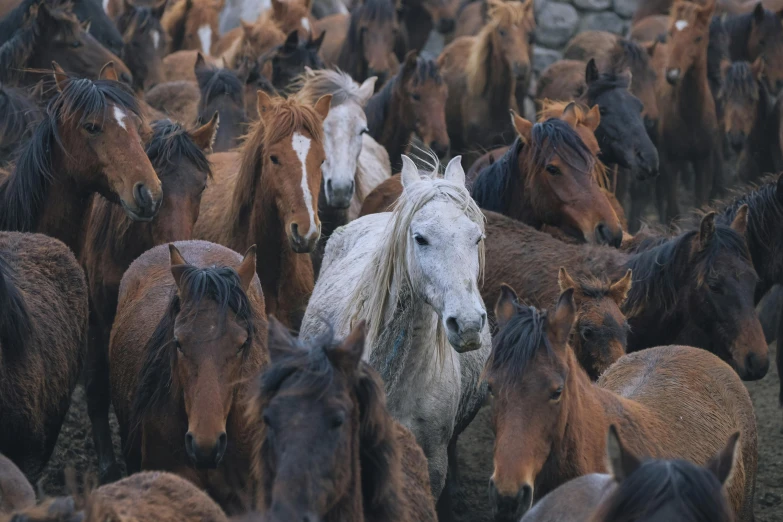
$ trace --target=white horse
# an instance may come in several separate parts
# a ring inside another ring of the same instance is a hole
[[[443,488],[448,468],[448,446],[473,418],[484,399],[484,388],[479,386],[482,368],[490,350],[490,337],[486,311],[478,286],[484,255],[484,216],[465,188],[465,175],[458,156],[448,164],[443,179],[437,176],[437,166],[431,176],[421,176],[410,158],[403,156],[402,193],[393,212],[364,216],[335,231],[327,245],[321,272],[303,320],[301,334],[306,338],[314,338],[332,327],[338,337],[347,335],[353,323],[367,319],[368,331],[365,356],[384,378],[390,412],[413,432],[428,459],[432,492],[437,500]]]

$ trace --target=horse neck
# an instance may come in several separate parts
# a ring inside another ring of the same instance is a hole
[[[516,79],[512,73],[511,66],[506,59],[502,56],[492,40],[495,30],[483,35],[488,41],[480,43],[489,47],[485,60],[483,70],[475,71],[475,74],[485,74],[486,80],[483,96],[488,100],[493,111],[502,111],[507,119],[507,113],[509,106],[513,106],[512,101],[515,95]]]
[[[403,96],[400,92],[399,77],[395,77],[392,81],[393,85],[390,86],[391,92],[384,109],[385,117],[381,131],[378,140],[386,149],[392,162],[393,168],[399,168],[401,165],[401,156],[405,151],[414,130],[411,126],[411,122],[405,120],[402,115],[404,102]]]
[[[351,17],[349,29],[338,56],[337,63],[338,68],[348,73],[355,79],[360,82],[368,76],[369,66],[364,57],[361,43],[357,43],[353,38],[358,38],[354,25],[353,14]]]
[[[755,164],[752,171],[745,171],[750,173],[763,172],[771,172],[776,171],[772,151],[777,147],[778,135],[776,125],[779,125],[779,115],[773,113],[771,99],[761,81],[757,81],[759,92],[759,99],[753,124],[743,152],[752,159]]]
[[[350,472],[351,477],[348,491],[344,497],[324,516],[324,522],[364,522],[365,518],[364,511],[361,474],[360,453],[360,443],[358,420],[357,418],[352,434]]]
[[[511,197],[508,201],[509,205],[507,215],[513,218],[539,230],[544,223],[536,215],[530,193],[526,190],[527,186],[528,180],[535,176],[535,172],[526,172],[520,164],[526,167],[530,164],[523,159],[521,155],[526,154],[533,154],[529,147],[524,147],[520,154],[520,158],[513,160],[517,162],[517,168],[513,170],[514,174],[509,181],[509,193]]]
[[[754,15],[751,12],[740,16],[736,16],[724,23],[724,27],[726,28],[729,34],[729,56],[732,61],[754,61],[750,59],[749,46],[749,41],[753,23],[752,19]]]
[[[705,52],[686,72],[673,90],[675,100],[680,116],[687,120],[688,115],[692,115],[700,117],[703,111],[708,108],[714,110],[714,102],[707,75],[707,56]]]

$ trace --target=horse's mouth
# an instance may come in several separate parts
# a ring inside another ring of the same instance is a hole
[[[133,221],[142,222],[150,222],[155,218],[156,211],[149,215],[141,214],[136,211],[132,209],[126,204],[124,200],[120,199],[121,204],[125,212]]]

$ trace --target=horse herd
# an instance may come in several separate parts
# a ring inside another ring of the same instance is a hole
[[[601,32],[581,32],[533,84],[534,0],[401,0],[240,2],[209,0],[3,0],[0,4],[0,507],[0,521],[451,521],[459,488],[457,439],[487,405],[495,438],[488,496],[495,521],[752,521],[758,456],[756,418],[743,380],[764,379],[770,365],[768,340],[755,306],[783,280],[783,177],[764,173],[782,170],[783,13],[733,0],[642,0],[627,39]],[[81,477],[66,469],[69,497],[38,498],[33,488],[49,462],[78,384],[85,389],[99,476]],[[691,200],[702,212],[669,228],[639,227],[652,201],[667,226]],[[420,52],[435,29],[448,43],[436,60]],[[520,116],[533,89],[538,121]],[[121,456],[112,445],[111,409],[119,425]],[[427,152],[410,157],[413,139]]]

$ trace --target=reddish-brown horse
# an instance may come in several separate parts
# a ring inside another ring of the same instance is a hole
[[[261,57],[285,41],[286,35],[280,28],[278,23],[270,17],[262,16],[255,22],[250,24],[243,21],[240,26],[230,31],[221,37],[215,48],[215,55],[223,58],[227,67],[238,70],[246,63],[254,63]]]
[[[70,398],[80,376],[87,342],[87,288],[83,273],[70,250],[59,241],[43,235],[0,231],[0,425],[0,452],[13,461],[31,481],[36,481],[50,458],[70,404]],[[5,502],[6,490],[0,490],[0,506]]]
[[[135,259],[154,246],[179,240],[189,240],[199,213],[200,200],[210,174],[210,167],[204,153],[210,150],[217,126],[217,117],[189,134],[180,124],[165,120],[153,123],[153,135],[147,147],[147,154],[162,182],[164,196],[159,213],[152,222],[132,222],[118,206],[99,196],[94,197],[87,219],[87,231],[80,260],[88,279],[90,299],[90,347],[87,364],[86,383],[88,407],[99,464],[100,480],[104,483],[120,479],[120,473],[115,460],[109,425],[110,392],[107,355],[111,330],[117,307],[119,288],[123,274]]]
[[[47,107],[46,112],[26,146],[21,150],[19,158],[11,173],[0,182],[0,230],[39,232],[60,239],[78,255],[84,220],[93,193],[98,193],[115,203],[120,203],[131,219],[143,221],[152,219],[158,211],[162,197],[161,184],[141,145],[150,129],[140,116],[137,103],[130,89],[117,82],[116,70],[109,64],[101,73],[101,80],[71,79],[56,64],[54,75],[58,91]]]
[[[260,90],[258,96],[259,121],[253,124],[242,148],[237,152],[213,154],[210,158],[216,183],[208,186],[202,201],[201,216],[196,225],[195,236],[241,250],[257,243],[259,251],[257,271],[263,287],[267,313],[279,316],[288,327],[298,328],[314,285],[313,269],[309,253],[315,246],[321,233],[318,213],[318,197],[322,180],[321,165],[325,158],[322,139],[323,121],[329,111],[331,95],[323,96],[312,108],[293,99],[273,99]]]
[[[493,349],[485,368],[485,374],[493,393],[493,423],[495,431],[494,471],[490,483],[490,499],[498,520],[517,520],[539,498],[570,479],[589,473],[606,472],[606,435],[610,425],[616,426],[628,448],[636,453],[658,458],[677,458],[703,464],[722,450],[730,436],[740,433],[740,450],[736,463],[737,471],[726,485],[729,502],[738,520],[753,521],[757,444],[756,424],[752,403],[745,387],[731,368],[712,354],[691,347],[673,346],[654,348],[623,357],[605,372],[597,384],[593,384],[579,365],[568,341],[576,313],[572,289],[562,293],[551,314],[519,304],[512,290],[508,286],[495,307],[501,330],[493,339]]]
[[[402,169],[401,155],[406,152],[414,133],[439,157],[445,156],[449,150],[449,137],[446,126],[445,111],[448,94],[448,89],[441,75],[436,62],[419,56],[415,50],[407,54],[399,72],[385,84],[383,88],[369,100],[365,108],[370,136],[386,148],[394,169]]]
[[[362,320],[344,340],[321,339],[312,345],[303,344],[291,336],[285,327],[272,318],[270,322],[269,348],[272,364],[259,380],[255,395],[249,403],[248,416],[254,424],[265,429],[265,436],[255,441],[253,462],[254,480],[262,486],[262,511],[266,511],[269,522],[281,522],[293,520],[332,520],[336,521],[383,520],[391,522],[433,522],[437,521],[431,492],[426,458],[409,430],[392,418],[386,408],[386,396],[380,376],[362,360],[365,342],[365,325]]]
[[[123,276],[109,353],[112,400],[120,426],[128,470],[153,469],[172,471],[192,481],[231,512],[246,509],[254,490],[249,477],[251,446],[258,434],[245,418],[242,406],[248,391],[248,381],[259,373],[268,360],[264,298],[255,270],[256,262],[255,248],[251,248],[244,257],[222,246],[202,241],[185,241],[153,248],[137,259]]]
[[[224,6],[225,0],[175,0],[167,5],[166,10],[161,19],[162,26],[169,36],[169,52],[184,50],[197,50],[210,57],[212,49],[216,44],[219,38],[219,15]]]
[[[516,99],[517,84],[527,85],[532,69],[532,54],[533,2],[505,2],[501,0],[488,0],[490,21],[477,36],[463,37],[457,39],[444,49],[438,60],[442,74],[449,88],[449,95],[446,110],[448,129],[454,151],[463,154],[464,162],[468,167],[475,158],[477,149],[483,148],[487,149],[506,144],[510,141],[513,133],[508,117],[508,109],[517,109],[523,100]]]

